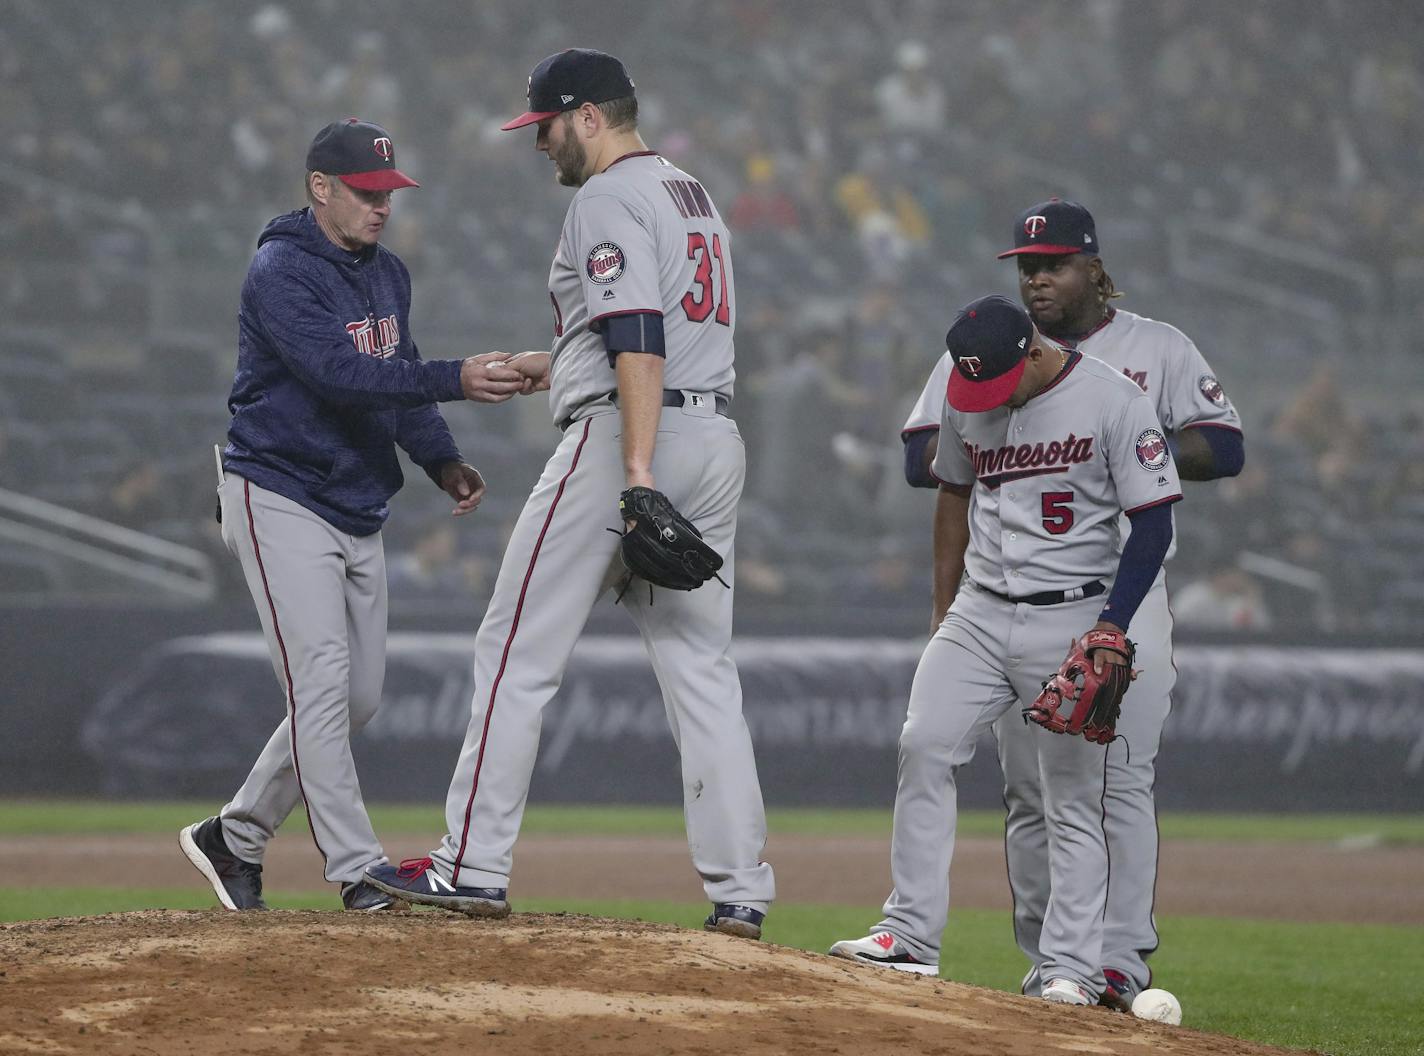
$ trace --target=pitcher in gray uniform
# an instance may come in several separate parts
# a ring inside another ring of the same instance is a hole
[[[1000,255],[1017,260],[1021,299],[1039,329],[1060,344],[1100,358],[1138,384],[1153,402],[1183,480],[1205,481],[1238,474],[1245,462],[1241,420],[1211,366],[1193,342],[1174,326],[1111,306],[1120,295],[1101,261],[1099,239],[1091,213],[1078,203],[1055,199],[1028,207],[1013,223],[1014,248]],[[1108,748],[1105,818],[1111,870],[1104,937],[1105,992],[1115,1007],[1124,1008],[1152,980],[1146,958],[1159,945],[1152,908],[1157,876],[1158,840],[1154,796],[1156,759],[1177,673],[1172,661],[1172,622],[1164,571],[1157,576],[1132,625],[1139,671],[1117,726],[1118,740]],[[995,726],[1009,812],[1006,840],[1018,943],[1033,962],[1049,896],[1046,867],[1047,841],[1030,732],[1012,715]],[[934,448],[951,360],[947,353],[937,364],[904,426],[907,480],[917,486],[935,487],[926,462]],[[1042,982],[1033,969],[1024,980],[1024,992],[1037,994]]]
[[[972,758],[978,738],[1001,717],[1027,707],[1062,660],[1066,644],[1094,628],[1126,631],[1157,571],[1171,539],[1170,504],[1180,499],[1180,484],[1152,405],[1138,387],[1101,362],[1061,348],[1042,336],[1023,309],[1000,297],[985,297],[962,309],[945,339],[952,360],[933,471],[940,484],[934,526],[934,632],[917,668],[901,739],[891,858],[893,890],[869,936],[835,943],[831,955],[919,974],[937,974],[941,935],[947,921],[956,810],[956,771]],[[1089,1004],[1102,993],[1101,946],[1107,853],[1101,815],[1104,749],[1081,738],[1058,735],[1033,726],[1034,749],[1043,780],[1052,895],[1041,934],[1042,997],[1066,1004]],[[1118,558],[1119,516],[1132,518],[1131,543]]]
[[[774,890],[772,867],[759,860],[765,839],[764,811],[736,668],[730,654],[733,591],[715,583],[684,594],[630,582],[618,559],[619,493],[628,486],[660,489],[725,559],[722,576],[733,584],[735,521],[745,473],[744,444],[728,411],[733,389],[734,283],[730,232],[700,182],[646,147],[637,131],[634,86],[618,59],[600,52],[575,48],[547,57],[530,74],[528,111],[505,125],[506,130],[537,124],[536,147],[553,161],[558,182],[579,188],[570,205],[548,280],[555,321],[553,349],[509,361],[551,390],[552,416],[564,435],[516,523],[476,645],[472,718],[446,801],[447,835],[429,857],[369,869],[370,883],[402,899],[487,916],[506,915],[512,861],[539,740],[542,708],[558,689],[566,664],[595,601],[613,590],[644,638],[681,757],[686,822],[692,859],[713,908],[707,928],[757,938]]]

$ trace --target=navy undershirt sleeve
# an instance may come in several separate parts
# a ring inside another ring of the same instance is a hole
[[[1128,514],[1132,528],[1120,559],[1118,569],[1108,601],[1100,615],[1099,620],[1110,622],[1126,631],[1132,618],[1151,587],[1162,565],[1173,536],[1172,503],[1162,503]]]
[[[1203,425],[1187,427],[1193,428],[1203,437],[1212,451],[1214,462],[1213,472],[1214,478],[1231,477],[1238,475],[1244,466],[1244,437],[1241,432],[1233,428],[1218,426]],[[1168,438],[1173,457],[1177,457],[1175,434]]]
[[[664,332],[662,315],[657,312],[634,312],[634,313],[606,317],[598,322],[610,366],[614,365],[618,352],[642,352],[666,358]]]
[[[938,434],[938,429],[922,429],[903,435],[905,461],[904,466],[905,477],[908,484],[913,487],[926,488],[936,488],[939,482],[929,473],[925,457],[928,446]]]

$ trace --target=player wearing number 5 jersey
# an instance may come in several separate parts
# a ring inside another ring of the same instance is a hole
[[[539,740],[542,709],[559,687],[565,667],[595,601],[611,590],[635,621],[652,662],[681,759],[686,823],[693,862],[713,907],[707,928],[755,938],[774,893],[772,869],[759,859],[765,840],[764,812],[737,671],[730,654],[733,591],[715,582],[687,592],[664,590],[630,578],[619,561],[620,491],[634,487],[656,488],[691,521],[723,559],[722,577],[733,584],[735,519],[745,474],[744,445],[728,411],[733,389],[734,290],[730,234],[705,189],[695,178],[647,148],[637,132],[634,86],[616,57],[582,49],[559,52],[538,64],[529,79],[529,111],[504,126],[508,130],[537,124],[536,148],[552,160],[559,183],[579,188],[570,204],[549,277],[555,324],[553,348],[509,361],[551,389],[552,416],[564,435],[515,526],[476,645],[472,718],[446,801],[447,835],[429,857],[369,871],[372,884],[401,898],[482,915],[506,914],[512,860]]]
[[[1177,474],[1150,402],[1137,386],[1101,362],[1045,340],[1022,309],[1001,297],[985,297],[964,308],[946,338],[955,367],[949,375],[933,472],[940,482],[934,529],[934,631],[917,668],[900,745],[891,859],[893,888],[880,923],[864,938],[839,942],[830,951],[836,956],[923,974],[934,974],[947,915],[956,813],[956,772],[972,758],[978,738],[1003,716],[1016,723],[1058,666],[1066,644],[1089,631],[1126,632],[1171,540],[1170,505],[1181,497]],[[1040,936],[1043,997],[1073,1005],[1094,1002],[1104,989],[1101,955],[1107,853],[1102,823],[1104,747],[1033,726],[1033,753],[1042,776],[1048,825],[1047,877],[1054,893]],[[1132,541],[1118,558],[1118,517],[1132,517]]]
[[[1203,481],[1238,474],[1245,460],[1240,418],[1204,356],[1190,339],[1173,326],[1110,305],[1117,294],[1103,267],[1095,224],[1089,211],[1076,203],[1055,199],[1029,207],[1014,221],[1013,248],[1000,255],[1017,262],[1021,298],[1038,328],[1061,345],[1101,359],[1136,383],[1154,404],[1182,479]],[[1158,945],[1153,913],[1158,843],[1154,798],[1155,762],[1177,672],[1172,662],[1172,620],[1163,572],[1158,574],[1133,621],[1139,671],[1117,724],[1118,741],[1108,748],[1104,821],[1109,847],[1110,869],[1103,952],[1109,1002],[1120,1009],[1151,982],[1146,958]],[[1018,943],[1033,963],[1051,892],[1047,880],[1047,845],[1041,789],[1032,749],[1032,734],[1015,716],[996,727],[1008,809],[1006,841]],[[951,359],[947,354],[937,365],[904,426],[907,480],[916,486],[935,487],[927,462],[935,447]],[[1033,969],[1024,980],[1025,993],[1037,994],[1042,981]]]

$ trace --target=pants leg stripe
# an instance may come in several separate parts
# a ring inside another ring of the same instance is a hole
[[[478,788],[480,775],[498,690],[519,625],[528,589],[542,546],[567,483],[577,468],[583,448],[589,436],[592,419],[585,419],[582,436],[575,450],[569,470],[560,481],[541,530],[532,551],[503,651],[499,669],[492,683],[473,776],[471,790],[466,806],[459,850],[453,867],[451,883],[458,886],[459,876],[468,841],[473,806]]]
[[[292,758],[295,775],[308,817],[309,830],[315,846],[322,857],[324,869],[328,859],[317,838],[309,806],[302,783],[297,744],[295,692],[286,648],[280,627],[257,537],[250,493],[251,482],[244,480],[244,497],[250,536],[271,616],[274,635],[281,653],[286,684]]]

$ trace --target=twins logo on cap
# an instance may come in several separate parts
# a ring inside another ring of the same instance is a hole
[[[1170,453],[1166,440],[1162,433],[1154,428],[1148,428],[1140,434],[1136,442],[1136,455],[1141,465],[1146,469],[1154,471],[1164,468],[1169,461]]]
[[[602,242],[592,248],[586,262],[586,271],[590,280],[598,284],[611,284],[621,277],[625,263],[624,253],[617,244],[610,242]]]
[[[1200,390],[1205,397],[1214,404],[1221,407],[1225,407],[1229,403],[1221,385],[1215,377],[1208,374],[1201,377],[1198,383]]]
[[[386,137],[378,137],[372,142],[376,153],[383,159],[389,161],[393,156],[393,145],[391,140]]]
[[[1024,223],[1024,229],[1026,234],[1032,238],[1036,238],[1043,230],[1047,222],[1045,216],[1039,214],[1028,217]]]

